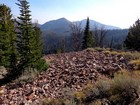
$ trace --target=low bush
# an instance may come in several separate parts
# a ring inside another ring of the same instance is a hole
[[[133,64],[134,66],[135,71],[136,70],[140,70],[140,59],[136,59],[138,60],[133,60],[129,62],[129,64]]]
[[[134,103],[139,98],[140,88],[140,72],[138,71],[131,72],[124,70],[116,73],[112,79],[108,79],[97,81],[93,86],[93,84],[86,86],[79,92],[75,92],[73,96],[74,97],[72,97],[68,99],[64,98],[66,100],[60,101],[58,101],[62,103],[60,104],[56,104],[57,100],[55,101],[49,101],[53,104],[43,104],[46,105],[54,105],[53,103],[55,102],[56,105],[62,105],[63,102],[63,105],[106,105],[104,104],[111,105],[130,105],[128,104],[134,105],[131,103]]]
[[[49,66],[48,65],[44,59],[41,59],[36,62],[35,63],[35,67],[34,68],[38,69],[36,70],[40,72],[43,71],[47,70]]]
[[[47,70],[49,66],[48,65],[44,59],[42,59],[38,60],[37,62],[35,62],[33,66],[35,67],[33,68],[29,68],[25,70],[24,71],[21,76],[16,79],[15,82],[16,83],[18,84],[19,83],[23,84],[29,82],[33,81],[36,76],[41,72]]]
[[[44,101],[43,100],[42,105],[65,105],[64,100],[62,99],[48,99]]]
[[[32,82],[37,75],[38,75],[38,71],[36,70],[30,69],[32,70],[25,70],[20,77],[13,81],[17,84],[23,84],[27,83]]]
[[[120,74],[121,73],[117,74],[116,75],[112,81],[112,85],[110,89],[111,94],[110,95],[110,99],[111,103],[116,104],[122,104],[123,102],[123,105],[127,105],[131,103],[138,98],[140,82],[139,80],[140,78],[138,74],[134,72],[123,72]]]
[[[129,60],[133,60],[140,59],[140,53],[136,51],[135,52],[133,51],[134,52],[126,51],[128,52],[120,51],[116,51],[104,50],[105,54],[106,53],[117,55],[120,55],[124,56],[125,59]]]

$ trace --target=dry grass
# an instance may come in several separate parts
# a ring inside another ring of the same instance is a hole
[[[135,60],[140,59],[140,52],[135,51],[131,52],[127,51],[128,52],[120,51],[114,51],[104,50],[104,53],[107,53],[117,55],[121,55],[125,57],[126,59]]]
[[[111,102],[111,104],[122,104],[120,103],[126,104],[126,102],[131,103],[135,102],[138,98],[137,97],[135,94],[139,94],[140,92],[140,75],[140,71],[129,72],[125,70],[123,70],[116,73],[114,78],[112,79],[107,80],[102,80],[98,81],[94,84],[89,84],[82,89],[82,91],[78,92],[73,92],[73,96],[72,97],[68,99],[64,97],[63,99],[52,99],[44,101],[44,104],[42,105],[85,105],[85,103],[89,105],[101,105],[106,103],[107,102]],[[130,98],[130,102],[126,99],[129,97]],[[131,104],[134,105],[136,104]]]
[[[124,51],[118,50],[114,50],[107,48],[101,48],[97,47],[95,48],[88,48],[85,50],[92,51],[101,51],[105,53],[117,55],[121,55],[128,59],[134,60],[139,59],[140,59],[140,52],[134,51]]]
[[[0,66],[0,79],[4,78],[5,77],[3,76],[7,74],[7,70],[2,66]]]
[[[43,105],[64,105],[64,100],[62,99],[49,99],[45,100],[42,104]]]
[[[33,81],[33,79],[37,76],[39,72],[35,70],[29,70],[31,71],[26,70],[19,78],[14,81],[14,82],[18,84],[19,83],[23,84],[26,83]]]
[[[140,70],[140,59],[136,59],[138,60],[132,60],[128,63],[131,64],[135,65],[134,68],[136,70]]]

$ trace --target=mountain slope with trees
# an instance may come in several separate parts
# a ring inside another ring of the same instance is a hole
[[[10,8],[3,4],[1,5],[0,6],[0,66],[4,66],[9,72],[10,74],[14,71],[16,70],[16,65],[17,61],[16,56],[17,58],[16,43],[16,37],[14,25],[14,19],[13,21],[12,16]]]
[[[36,70],[38,71],[44,69],[46,69],[46,63],[42,58],[42,36],[40,28],[35,25],[31,22],[31,16],[29,8],[30,6],[28,1],[26,0],[18,0],[17,6],[18,5],[20,9],[20,13],[21,13],[17,20],[13,19],[12,20],[12,15],[10,9],[10,8],[5,5],[0,5],[0,66],[5,67],[8,73],[5,76],[4,74],[4,78],[0,80],[0,85],[2,85],[12,81],[13,80],[17,79],[19,77],[26,71]]]
[[[130,27],[128,34],[128,37],[127,35],[125,42],[124,40],[125,47],[127,47],[129,49],[136,50],[140,51],[140,20],[139,19],[134,23],[136,24],[132,24],[134,25]]]

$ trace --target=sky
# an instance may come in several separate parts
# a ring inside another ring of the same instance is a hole
[[[139,18],[140,18],[140,0],[28,0],[29,4],[30,2],[30,8],[33,22],[38,20],[38,23],[42,24],[51,20],[55,20],[64,17],[69,20],[72,21],[82,20],[87,18],[88,17],[91,19],[107,25],[111,25],[116,26],[122,28],[128,28],[133,25],[135,21]],[[14,3],[18,3],[18,1],[16,0],[0,0],[0,4],[5,4],[11,8],[13,16],[17,17],[18,15],[19,17],[19,7]]]

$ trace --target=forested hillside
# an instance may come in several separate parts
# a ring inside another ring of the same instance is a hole
[[[61,35],[53,32],[49,32],[43,31],[42,36],[43,34],[43,50],[45,54],[56,53],[58,49],[59,50],[61,47],[63,43],[65,46],[65,51],[68,52],[73,50],[72,47],[73,46],[72,39],[72,35],[70,33],[72,32],[69,32],[69,34],[67,33],[68,34],[62,33],[65,35]],[[126,38],[126,37],[128,33],[128,29],[117,29],[115,30],[107,30],[107,31],[103,44],[104,42],[104,47],[107,48],[112,47],[110,48],[118,49],[122,49],[123,47],[123,43]],[[83,34],[82,36],[82,33],[80,38],[82,38]]]

